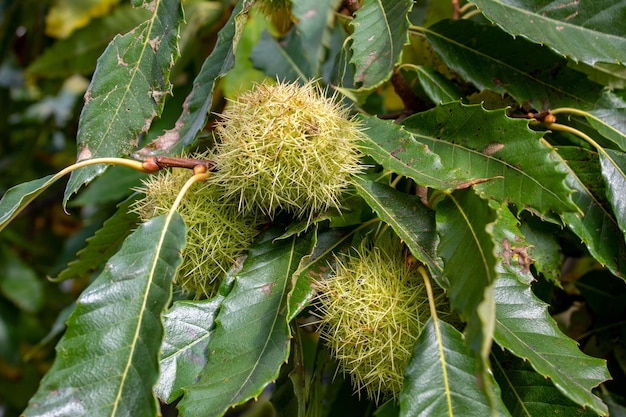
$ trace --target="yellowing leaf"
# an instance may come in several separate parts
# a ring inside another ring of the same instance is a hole
[[[108,13],[120,0],[57,0],[55,4],[51,9],[46,19],[46,34],[52,37],[61,38],[66,38],[76,29],[86,26],[92,18],[102,16]]]

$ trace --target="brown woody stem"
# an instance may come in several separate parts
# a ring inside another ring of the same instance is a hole
[[[215,162],[211,160],[194,159],[190,158],[159,156],[151,157],[145,159],[142,165],[145,170],[149,172],[155,172],[161,169],[170,168],[185,168],[194,170],[194,172],[199,171],[213,171],[215,166]]]

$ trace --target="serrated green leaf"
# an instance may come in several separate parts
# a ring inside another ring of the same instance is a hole
[[[476,365],[474,356],[465,344],[462,334],[449,324],[441,321],[434,321],[431,317],[424,327],[414,347],[413,355],[405,371],[403,388],[400,394],[400,417],[416,416],[481,417],[493,415],[488,396],[481,389],[475,375]],[[506,416],[510,415],[502,402],[499,399],[495,410],[498,416]],[[496,384],[492,383],[494,397],[499,398],[499,390]]]
[[[533,44],[521,38],[514,39],[495,27],[480,25],[468,20],[461,19],[456,21],[442,21],[425,30],[426,37],[434,49],[452,69],[456,71],[465,79],[481,89],[488,89],[500,94],[508,93],[520,103],[529,103],[539,110],[560,107],[575,107],[581,109],[591,109],[602,94],[603,86],[589,81],[586,76],[568,67],[568,61],[555,55],[545,47]]]
[[[600,414],[605,407],[597,396],[591,393],[592,388],[609,377],[605,361],[587,356],[580,351],[575,341],[569,338],[561,332],[547,310],[548,305],[537,299],[532,292],[530,286],[534,279],[530,271],[532,260],[529,256],[530,246],[517,228],[517,220],[504,205],[497,209],[498,219],[488,230],[495,243],[496,267],[499,277],[495,282],[494,295],[496,306],[496,325],[494,335],[496,343],[521,358],[528,360],[536,371],[544,377],[550,378],[563,394],[581,406],[591,408]]]
[[[453,169],[444,166],[439,156],[431,151],[428,146],[422,143],[411,133],[402,127],[390,121],[384,121],[374,117],[360,116],[366,138],[361,144],[361,150],[385,168],[413,179],[417,184],[436,189],[454,189],[462,185],[464,181],[456,176]]]
[[[529,363],[512,355],[496,351],[492,358],[494,375],[500,386],[503,400],[513,416],[526,417],[539,417],[561,415],[570,417],[585,417],[598,416],[595,412],[583,409],[559,392],[551,381],[537,373],[533,370]]]
[[[129,208],[136,199],[128,199],[120,204],[116,213],[104,222],[101,228],[91,237],[87,239],[87,245],[77,253],[77,259],[69,263],[67,267],[53,280],[57,282],[73,278],[79,278],[94,272],[102,265],[116,252],[120,245],[132,231],[138,221],[138,215],[134,213],[130,212]]]
[[[102,53],[111,39],[118,33],[125,33],[150,17],[150,13],[144,9],[139,9],[128,6],[122,6],[116,8],[110,13],[90,23],[88,27],[82,28],[72,33],[70,37],[60,40],[55,43],[29,65],[26,71],[30,76],[50,78],[55,77],[65,77],[78,73],[86,75],[94,71],[97,59]]]
[[[413,5],[413,1],[407,0],[364,0],[351,24],[354,30],[351,36],[353,41],[352,46],[353,55],[350,62],[356,66],[355,82],[361,83],[361,88],[373,88],[381,84],[390,77],[395,66],[400,60],[403,47],[408,41],[408,34],[409,22],[407,17]]]
[[[419,197],[399,192],[388,186],[363,179],[355,178],[355,184],[358,192],[383,221],[390,225],[396,233],[406,244],[417,259],[427,265],[432,276],[437,280],[446,279],[442,276],[443,266],[437,254],[437,246],[439,239],[437,235],[435,224],[435,212],[423,205]]]
[[[119,251],[111,258],[104,270],[79,297],[76,308],[68,320],[68,328],[57,346],[57,355],[52,367],[42,381],[39,389],[24,412],[24,416],[116,416],[151,417],[157,414],[157,404],[152,389],[158,378],[158,358],[163,332],[160,315],[171,299],[171,284],[181,260],[181,252],[185,245],[185,226],[180,215],[174,213],[173,217],[159,216],[142,225],[126,239]]]
[[[623,152],[615,151],[611,149],[605,149],[600,155],[600,161],[602,172],[606,187],[606,194],[612,208],[621,232],[626,236],[626,156]]]
[[[280,230],[270,230],[252,247],[242,270],[236,275],[233,289],[224,300],[217,318],[214,333],[208,347],[208,361],[196,384],[185,389],[185,394],[179,405],[181,412],[186,415],[221,416],[231,407],[244,402],[261,394],[265,386],[277,378],[280,367],[288,359],[290,334],[287,318],[286,303],[291,278],[303,256],[309,255],[312,249],[312,233],[304,237],[273,241],[280,234]]]
[[[253,3],[240,0],[233,10],[230,18],[218,34],[217,42],[211,54],[204,62],[199,72],[194,80],[192,89],[186,99],[181,113],[174,127],[137,152],[139,156],[145,157],[158,154],[178,154],[195,142],[197,134],[204,128],[214,96],[214,91],[217,81],[227,73],[234,66],[234,55],[246,21],[248,11]]]
[[[503,274],[495,283],[494,295],[496,302],[496,326],[494,338],[499,345],[521,358],[528,360],[534,369],[544,377],[551,379],[560,392],[581,406],[590,408],[599,414],[606,415],[606,406],[590,390],[610,377],[604,360],[590,357],[580,351],[575,341],[563,334],[548,313],[548,306],[536,298],[532,293],[529,285],[521,282],[510,274]]]
[[[443,273],[449,284],[447,288],[451,307],[460,313],[461,317],[468,323],[465,330],[468,346],[482,361],[481,371],[487,369],[487,359],[492,342],[495,316],[495,305],[492,292],[493,283],[497,278],[493,241],[487,231],[487,226],[496,220],[495,212],[490,208],[487,202],[476,196],[472,190],[461,190],[450,195],[437,205],[436,214],[436,226],[440,239],[438,247],[438,254],[443,260]]]
[[[78,150],[77,161],[100,157],[121,157],[129,154],[137,147],[137,135],[148,130],[153,119],[162,113],[165,96],[171,93],[169,78],[170,71],[179,54],[178,49],[178,27],[182,17],[182,11],[179,0],[155,0],[148,6],[153,13],[150,19],[141,24],[125,35],[115,37],[107,47],[99,59],[92,81],[85,95],[85,105],[81,113],[77,137]],[[104,172],[107,166],[89,166],[79,171],[73,172],[67,185],[64,198],[64,205],[79,188]]]
[[[488,111],[478,105],[465,106],[457,102],[438,106],[432,110],[414,115],[404,120],[403,124],[408,132],[417,140],[424,144],[434,153],[438,155],[445,166],[457,169],[456,175],[470,181],[480,179],[492,179],[473,186],[484,199],[491,198],[501,202],[510,202],[516,204],[519,210],[525,208],[542,215],[552,210],[558,213],[577,211],[578,209],[571,199],[571,190],[565,185],[566,169],[556,160],[551,147],[541,140],[542,133],[530,130],[526,121],[506,117],[504,110]]]
[[[425,66],[409,66],[402,69],[402,72],[405,78],[409,78],[410,74],[414,73],[418,82],[430,100],[436,104],[446,103],[461,100],[462,94],[454,83],[432,68]]]
[[[558,53],[577,61],[582,61],[593,66],[596,62],[619,63],[626,64],[626,5],[623,1],[605,0],[585,0],[573,2],[525,0],[478,0],[473,2],[487,17],[513,36],[521,35],[537,43],[547,45]]]
[[[184,388],[192,385],[206,364],[208,343],[213,333],[214,321],[224,296],[219,295],[210,300],[196,301],[177,301],[163,316],[165,335],[161,348],[161,355],[160,364],[161,370],[155,392],[160,398],[169,403],[177,399],[183,392]]]
[[[599,262],[607,267],[618,277],[626,278],[626,244],[616,220],[612,214],[610,204],[606,198],[598,155],[592,151],[574,147],[560,147],[557,152],[568,168],[569,172],[566,180],[569,187],[576,191],[572,196],[573,200],[581,209],[584,215],[577,213],[564,213],[563,218],[568,227],[584,242],[592,256]]]
[[[49,175],[42,178],[22,183],[11,188],[5,193],[0,201],[0,228],[1,232],[16,215],[25,207],[50,186],[59,179],[62,175],[57,174],[55,175]]]

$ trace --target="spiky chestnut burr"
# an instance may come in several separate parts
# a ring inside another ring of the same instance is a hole
[[[249,212],[245,215],[239,212],[236,202],[222,200],[222,190],[216,185],[209,182],[197,183],[187,193],[177,209],[187,226],[186,246],[183,255],[183,261],[177,275],[175,283],[186,293],[194,294],[196,298],[205,298],[214,295],[225,272],[233,266],[237,258],[244,254],[258,233],[257,227],[267,220],[253,212]],[[145,221],[165,213],[170,209],[180,189],[189,177],[189,170],[175,169],[170,171],[163,171],[149,177],[138,191],[144,193],[144,197],[136,202],[132,209]]]
[[[397,396],[401,390],[404,371],[423,326],[431,316],[424,282],[414,264],[405,259],[403,245],[397,237],[386,233],[373,244],[365,239],[357,249],[337,258],[334,275],[325,280],[313,283],[318,292],[316,304],[319,309],[321,336],[338,361],[343,372],[350,375],[353,385],[358,392],[365,391],[369,398],[378,402],[383,398]],[[438,291],[435,296],[436,304],[441,307],[447,304],[444,292]],[[449,315],[442,311],[443,316]]]
[[[351,175],[360,172],[359,153],[356,146],[363,134],[354,118],[349,120],[347,111],[331,97],[327,98],[317,85],[312,81],[302,85],[280,82],[274,85],[267,83],[259,84],[230,103],[216,128],[220,141],[216,158],[217,172],[213,179],[219,181],[225,192],[226,197],[235,198],[243,212],[259,208],[272,218],[280,209],[289,212],[301,219],[311,220],[313,215],[332,206],[337,206],[340,195],[350,183]]]

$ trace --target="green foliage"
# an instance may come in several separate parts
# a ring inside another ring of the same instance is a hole
[[[626,308],[626,90],[626,4],[616,0],[565,2],[477,0],[473,3],[405,0],[317,1],[91,0],[87,2],[59,1],[53,8],[32,6],[46,1],[14,2],[0,8],[0,99],[6,104],[0,124],[6,137],[0,144],[0,272],[0,415],[81,416],[172,416],[273,415],[296,416],[471,416],[620,415],[626,412]],[[259,103],[250,103],[239,117],[230,112],[263,76],[264,83],[290,86],[276,113],[258,117]],[[419,284],[384,299],[378,285],[393,290],[401,271],[419,274]],[[221,274],[220,283],[193,295],[179,285],[193,272],[203,281]],[[277,193],[298,184],[300,177],[277,163],[288,156],[290,168],[307,168],[306,195]],[[392,252],[347,282],[337,278],[380,250]],[[234,227],[220,216],[224,206],[234,218],[260,210],[271,217]],[[304,90],[328,95],[325,107],[288,102]],[[162,168],[178,181],[145,180],[151,190],[136,191],[141,180]],[[351,367],[336,352],[355,354],[348,362],[370,364],[351,380]],[[212,236],[245,231],[246,239],[213,242]],[[176,157],[193,152],[214,157],[216,164]],[[334,131],[329,141],[312,141],[323,125]],[[367,291],[356,297],[374,304],[353,303],[351,289]],[[299,126],[298,144],[287,141],[293,126]],[[253,197],[269,194],[269,210]],[[243,134],[230,141],[224,134],[235,128]],[[348,316],[367,319],[366,324],[343,321]],[[340,186],[325,190],[329,174]],[[387,331],[391,336],[353,343]],[[70,172],[65,192],[58,181]],[[141,172],[108,167],[120,163]],[[355,338],[330,341],[338,333]],[[254,151],[242,145],[254,138]],[[403,349],[404,355],[380,354]],[[74,102],[84,92],[84,105]]]

